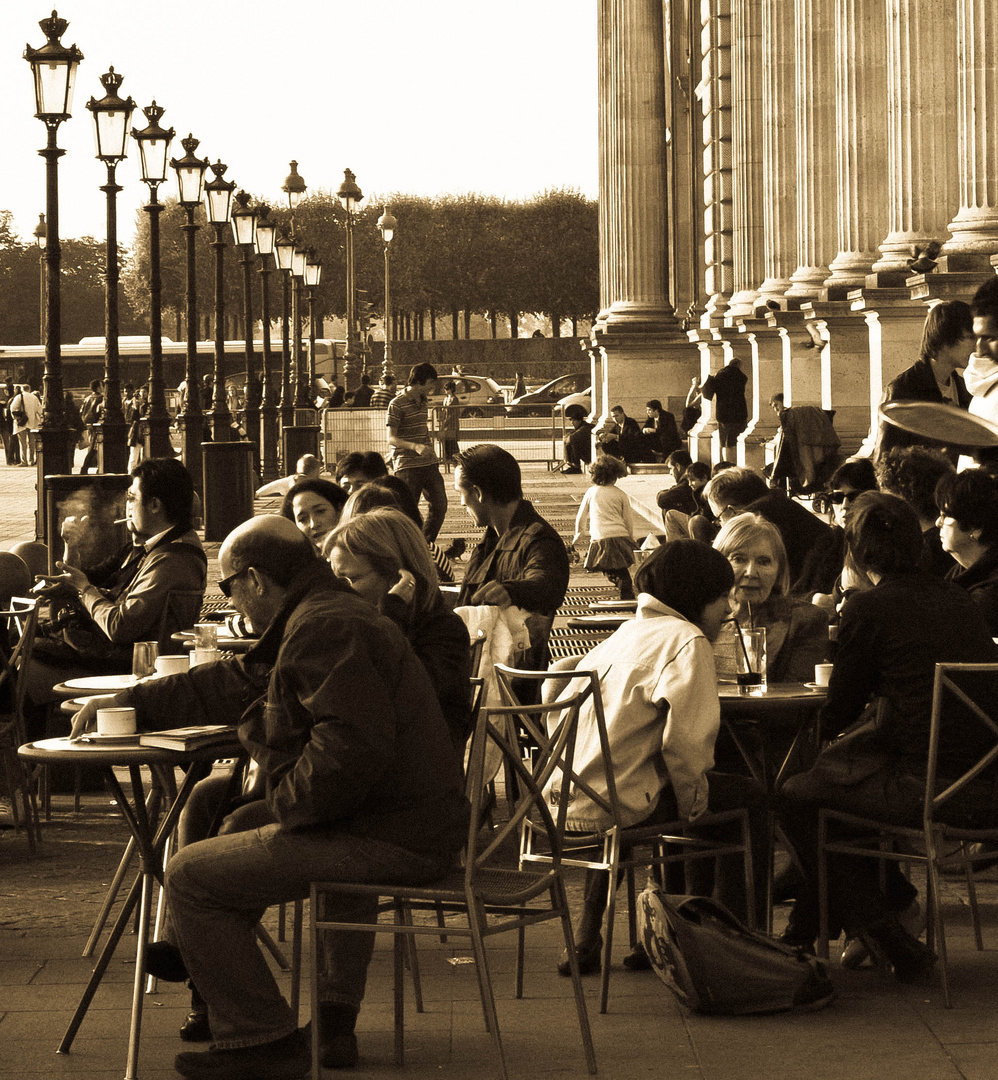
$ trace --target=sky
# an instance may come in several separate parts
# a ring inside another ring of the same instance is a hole
[[[292,158],[310,190],[335,191],[349,166],[365,196],[398,192],[417,195],[471,192],[518,198],[561,186],[597,195],[596,5],[589,0],[508,0],[492,5],[478,0],[254,0],[67,0],[57,10],[70,24],[61,41],[82,50],[71,119],[60,125],[59,208],[61,237],[105,236],[105,166],[95,158],[92,117],[85,103],[104,94],[99,78],[112,65],[124,78],[119,94],[136,100],[133,127],[146,125],[140,110],[154,100],[166,110],[160,123],[177,131],[170,156],[183,156],[180,139],[190,133],[200,140],[198,155],[227,163],[226,179],[276,205]],[[29,242],[45,200],[44,125],[35,118],[31,71],[22,54],[26,44],[39,48],[46,40],[37,23],[52,11],[43,0],[1,0],[0,22],[0,209],[12,211],[16,233]],[[140,180],[135,146],[117,170],[119,241],[128,244],[149,189]],[[177,195],[173,176],[160,188],[160,199]]]

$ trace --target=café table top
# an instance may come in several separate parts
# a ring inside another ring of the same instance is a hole
[[[139,681],[137,677],[131,674],[103,674],[69,679],[53,686],[53,692],[60,697],[78,697],[82,695],[92,696],[106,694],[116,694],[122,690],[132,688]]]
[[[615,612],[605,612],[597,614],[574,616],[567,619],[567,626],[579,629],[591,629],[613,631],[625,623],[633,620],[635,616],[632,612],[622,611]]]
[[[18,748],[18,755],[25,760],[40,763],[68,762],[101,765],[183,764],[196,761],[215,760],[233,756],[243,748],[233,727],[231,741],[221,742],[194,750],[178,750],[140,745],[136,735],[134,741],[109,743],[72,741],[67,737],[51,738],[25,744]]]
[[[259,637],[236,637],[219,629],[217,640],[219,650],[235,653],[243,653],[248,651],[259,642]],[[194,631],[178,631],[171,635],[171,640],[189,651],[194,649]]]
[[[722,702],[735,702],[764,710],[767,706],[789,703],[812,702],[820,706],[827,694],[827,686],[820,686],[810,683],[770,683],[763,692],[754,687],[748,693],[734,682],[718,682],[718,695]]]

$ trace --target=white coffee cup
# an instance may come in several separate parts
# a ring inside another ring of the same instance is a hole
[[[815,683],[820,686],[828,686],[833,667],[833,663],[824,663],[815,665]]]
[[[131,707],[107,707],[97,709],[97,733],[102,736],[122,736],[136,734],[136,710]]]
[[[158,656],[155,661],[155,671],[158,676],[170,675],[188,671],[190,665],[188,655],[168,655],[166,656]]]

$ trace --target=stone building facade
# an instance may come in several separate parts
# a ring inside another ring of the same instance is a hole
[[[592,341],[595,409],[601,414],[618,401],[636,416],[650,396],[666,400],[678,416],[692,376],[704,377],[737,355],[748,378],[750,425],[740,441],[739,460],[758,465],[777,424],[767,400],[781,390],[789,404],[816,404],[835,411],[836,427],[850,453],[868,445],[884,384],[916,358],[927,305],[938,299],[967,298],[998,266],[998,2],[994,0],[599,0],[600,310]],[[716,457],[718,448],[708,402],[694,436],[699,457]]]

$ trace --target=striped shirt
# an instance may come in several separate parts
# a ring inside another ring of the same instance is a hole
[[[408,388],[394,398],[388,408],[386,423],[391,433],[397,438],[411,443],[432,446],[428,425],[428,407],[417,389]],[[436,453],[424,455],[410,449],[394,446],[392,455],[396,472],[406,469],[439,464],[439,458]]]

